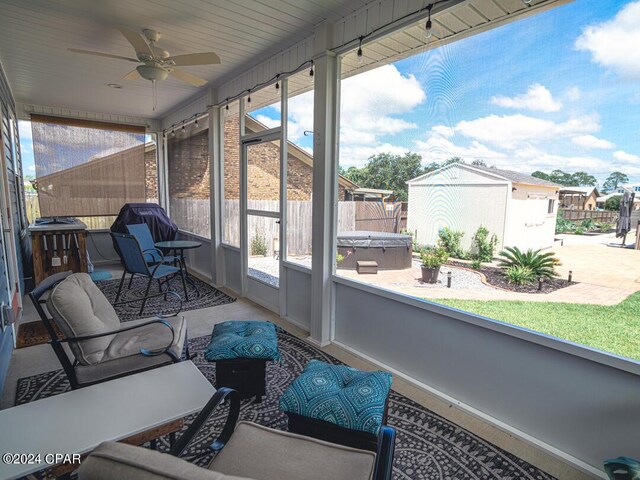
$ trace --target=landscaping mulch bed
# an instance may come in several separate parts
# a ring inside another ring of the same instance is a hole
[[[543,283],[542,290],[538,290],[538,282],[527,285],[518,285],[510,284],[502,273],[502,269],[495,267],[483,265],[481,268],[475,271],[484,275],[488,284],[495,287],[500,288],[504,290],[523,293],[542,294],[549,293],[572,285],[578,282],[568,282],[566,279],[556,278],[550,280],[546,279]],[[471,269],[469,263],[454,260],[446,263],[449,265]]]

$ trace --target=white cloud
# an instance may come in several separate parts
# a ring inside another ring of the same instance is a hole
[[[585,27],[575,43],[575,47],[579,50],[591,52],[592,62],[613,70],[626,77],[640,80],[640,49],[633,47],[640,44],[640,2],[636,1],[626,5],[610,20],[597,24]]]
[[[469,121],[462,121],[452,127],[446,127],[449,133],[453,132],[478,141],[491,144],[502,148],[513,149],[521,148],[526,143],[536,144],[558,139],[560,137],[574,136],[598,131],[600,127],[598,115],[584,115],[570,118],[564,122],[556,122],[520,114],[499,116],[494,114]],[[431,129],[434,133],[445,131],[440,125]]]
[[[414,75],[402,75],[394,65],[387,65],[341,81],[340,146],[340,163],[344,166],[363,166],[371,155],[383,152],[402,154],[408,149],[382,141],[381,136],[395,135],[418,127],[415,123],[400,117],[412,111],[426,99],[426,94]],[[295,142],[301,139],[305,130],[309,131],[313,130],[313,92],[308,92],[289,99],[288,138]],[[258,116],[258,120],[268,126],[280,123],[265,116]]]
[[[409,152],[407,148],[386,143],[379,143],[371,146],[361,145],[343,145],[341,142],[340,151],[340,164],[347,168],[351,166],[360,167],[364,166],[366,164],[369,157],[381,153],[389,153],[393,155],[403,155]]]
[[[415,152],[421,155],[424,163],[436,162],[440,163],[450,158],[455,156],[463,158],[465,161],[470,162],[476,159],[483,160],[488,164],[492,165],[500,161],[504,162],[508,158],[506,154],[491,149],[477,141],[472,141],[469,146],[462,146],[458,145],[446,138],[433,136],[425,141],[415,141]]]
[[[380,137],[399,134],[417,128],[416,124],[400,117],[411,112],[426,99],[426,93],[414,75],[402,75],[394,65],[387,65],[341,81],[340,160],[342,165],[363,165],[370,155],[386,151],[398,154],[406,152],[406,148],[394,146],[383,142]]]
[[[592,135],[580,135],[572,138],[572,142],[577,145],[585,148],[592,149],[611,149],[615,148],[615,144],[606,140],[598,138]]]
[[[507,108],[516,109],[525,109],[534,111],[551,112],[556,112],[560,110],[562,106],[561,102],[554,99],[550,91],[543,85],[537,83],[530,86],[526,93],[514,97],[496,96],[492,97],[490,102],[495,105]]]
[[[566,99],[572,101],[576,101],[582,98],[582,92],[578,86],[573,86],[568,89],[565,94]]]
[[[618,160],[625,162],[640,162],[640,156],[628,153],[624,151],[620,150],[613,153],[613,157]]]
[[[262,114],[259,114],[255,116],[255,120],[256,120],[267,127],[268,128],[272,128],[279,127],[281,123],[279,119],[273,119],[267,116]]]

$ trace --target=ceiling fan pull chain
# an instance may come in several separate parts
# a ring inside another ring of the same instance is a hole
[[[157,88],[156,81],[154,80],[152,81],[153,87],[153,111],[155,111],[157,106]]]

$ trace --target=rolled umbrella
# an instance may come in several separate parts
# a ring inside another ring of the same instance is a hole
[[[617,224],[616,233],[616,238],[623,238],[622,244],[624,245],[626,240],[626,234],[630,231],[631,227],[631,213],[633,206],[634,194],[630,194],[629,192],[625,192],[621,200],[620,205],[619,216]]]

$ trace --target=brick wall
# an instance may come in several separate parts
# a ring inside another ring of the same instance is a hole
[[[181,198],[208,199],[210,195],[209,147],[208,130],[205,130],[185,138],[178,134],[168,142],[168,158],[169,192],[170,198]]]
[[[169,193],[171,198],[209,199],[209,188],[210,173],[209,168],[208,130],[205,130],[185,139],[178,135],[168,142]],[[279,149],[276,144],[269,142],[250,146],[248,179],[249,199],[256,200],[278,200],[279,182]],[[239,128],[238,115],[226,118],[224,125],[224,183],[226,199],[239,199]],[[288,160],[288,200],[310,201],[312,196],[312,167],[290,153]],[[344,200],[345,188],[339,185],[339,200]],[[157,191],[157,186],[148,181],[146,188]],[[147,173],[152,168],[148,164]]]
[[[156,151],[156,147],[152,148],[146,149],[144,157],[145,169],[145,193],[147,199],[158,199],[158,183]]]
[[[270,142],[250,146],[248,180],[249,199],[258,200],[273,200],[278,198],[279,180],[279,147],[275,144]],[[225,199],[239,199],[239,127],[238,116],[234,115],[225,120],[224,129],[224,165]],[[312,196],[312,186],[313,172],[312,166],[308,165],[290,153],[287,164],[288,176],[287,180],[288,200],[310,201]],[[339,189],[339,199],[344,201],[345,193],[345,188],[340,184]]]

